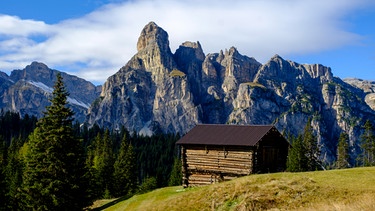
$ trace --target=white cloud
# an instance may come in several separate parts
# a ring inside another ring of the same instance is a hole
[[[109,4],[81,18],[66,20],[54,25],[49,25],[40,21],[30,20],[22,20],[16,17],[0,15],[0,67],[7,70],[23,68],[25,64],[35,60],[46,63],[48,66],[76,74],[86,79],[101,82],[105,81],[107,77],[118,71],[136,52],[136,45],[138,37],[142,29],[148,22],[153,21],[168,32],[172,51],[185,41],[200,41],[205,53],[210,53],[234,46],[243,54],[254,57],[263,63],[276,53],[281,55],[302,54],[322,51],[360,42],[360,36],[347,30],[344,20],[345,16],[369,4],[370,1],[360,1],[344,0],[339,3],[334,0],[289,0],[281,1],[277,0],[259,1],[236,0],[232,1],[209,1],[187,0],[183,1],[161,0],[135,0],[116,4]],[[46,39],[37,40],[41,37]]]

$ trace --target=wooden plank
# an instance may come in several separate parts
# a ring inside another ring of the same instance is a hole
[[[246,162],[229,162],[221,161],[223,162],[218,161],[216,162],[198,161],[187,161],[187,167],[202,166],[220,167],[223,166],[231,166],[241,168],[250,168],[253,166],[252,163]]]
[[[192,159],[206,159],[204,160],[213,159],[220,159],[238,161],[244,160],[246,161],[250,161],[254,158],[251,156],[229,156],[223,157],[225,156],[211,155],[188,155],[186,158],[187,160]]]
[[[218,154],[221,155],[225,154],[230,155],[239,155],[237,156],[245,155],[249,155],[249,157],[252,153],[252,151],[233,151],[215,150],[207,150],[209,151],[203,150],[195,150],[187,149],[186,152],[187,155],[209,155],[207,154],[213,155],[214,153],[214,155]]]
[[[215,163],[221,162],[228,163],[252,163],[252,159],[244,158],[216,158],[210,157],[206,158],[196,157],[190,157],[186,159],[186,163],[191,162],[199,162],[206,163],[210,162]]]
[[[224,174],[229,173],[245,175],[251,174],[252,170],[253,169],[247,169],[231,168],[227,167],[225,168],[221,168],[209,167],[205,166],[204,168],[195,168],[197,167],[192,168],[188,167],[188,170],[191,172],[200,172],[198,171],[205,172],[221,173]]]
[[[249,160],[233,160],[215,159],[190,159],[186,161],[186,165],[199,165],[201,164],[206,165],[204,164],[213,165],[227,164],[230,165],[238,165],[243,166],[241,165],[248,166],[252,166],[252,162]]]
[[[230,169],[247,170],[251,170],[252,168],[252,166],[250,165],[232,165],[228,164],[226,165],[222,164],[218,165],[213,165],[205,164],[207,165],[192,164],[187,166],[188,170],[193,169],[205,169],[203,168],[212,169],[222,170],[225,169]]]

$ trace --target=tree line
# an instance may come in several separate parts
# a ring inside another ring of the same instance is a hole
[[[124,127],[113,130],[101,128],[97,125],[91,127],[74,121],[72,110],[68,107],[67,100],[68,94],[62,81],[62,76],[58,75],[50,101],[51,105],[47,107],[43,117],[39,121],[36,117],[25,115],[22,119],[18,113],[0,111],[0,210],[81,210],[97,199],[117,197],[130,197],[137,193],[143,193],[153,189],[170,185],[181,185],[181,164],[175,143],[179,138],[179,134],[157,134],[150,137],[127,131]],[[314,134],[309,120],[302,134],[296,137],[287,134],[287,138],[291,144],[288,155],[287,164],[287,171],[295,172],[302,171],[311,171],[323,169],[324,165],[320,160],[320,147]],[[338,139],[337,150],[337,157],[334,168],[344,168],[358,166],[375,166],[375,139],[373,125],[367,120],[361,139],[360,153],[354,162],[350,155],[351,148],[348,134],[342,133]]]
[[[334,168],[338,169],[363,166],[375,166],[375,131],[371,122],[368,119],[363,126],[364,131],[360,138],[360,143],[359,150],[355,149],[358,147],[350,144],[349,136],[346,132],[342,132],[337,140],[336,153],[336,161],[332,164],[328,166],[324,166],[324,164],[321,160],[321,154],[320,147],[318,143],[316,135],[314,135],[311,125],[311,120],[309,119],[303,131],[303,133],[297,136],[287,135],[287,138],[291,144],[288,152],[287,167],[286,171],[294,172],[311,171],[320,170],[328,168]],[[359,151],[355,158],[351,157],[351,151]]]
[[[142,193],[157,188],[170,185],[178,185],[181,181],[180,169],[172,169],[176,162],[175,168],[180,168],[175,144],[180,136],[172,134],[159,134],[148,137],[129,132],[123,127],[112,131],[95,125],[91,127],[74,122],[72,110],[68,107],[67,98],[69,94],[66,90],[61,75],[58,75],[50,101],[51,105],[47,107],[43,117],[39,119],[25,115],[22,119],[18,113],[0,111],[0,210],[81,210],[91,205],[93,201],[97,199],[117,197],[130,197],[137,193]]]

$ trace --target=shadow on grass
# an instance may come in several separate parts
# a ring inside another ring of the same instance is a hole
[[[134,195],[126,195],[128,196],[124,196],[119,198],[115,200],[105,204],[99,207],[92,209],[90,210],[94,211],[98,211],[103,210],[116,204],[128,199],[132,197]]]

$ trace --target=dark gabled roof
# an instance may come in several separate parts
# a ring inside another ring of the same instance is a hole
[[[182,145],[217,145],[240,146],[255,146],[272,128],[278,132],[272,125],[227,125],[203,124],[201,125],[197,125],[178,141],[177,140],[177,144]]]

